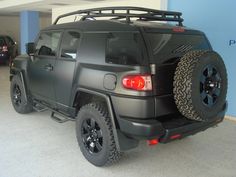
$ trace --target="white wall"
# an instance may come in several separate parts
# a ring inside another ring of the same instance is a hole
[[[118,6],[133,6],[150,8],[162,10],[166,10],[167,8],[167,0],[108,0],[106,1],[96,2],[84,4],[77,6],[64,7],[56,8],[52,9],[52,22],[54,22],[56,18],[60,15],[70,12],[83,9],[94,8],[99,7]],[[67,18],[62,21],[59,22],[62,22],[73,21],[74,17],[72,16],[71,18]]]
[[[52,23],[51,24],[52,18],[51,16],[49,17],[42,16],[44,17],[40,17],[40,29],[42,29],[51,25]]]
[[[19,42],[19,25],[20,25],[19,21],[19,17],[15,16],[0,16],[0,23],[1,25],[0,30],[0,34],[8,35],[12,37],[15,41]]]
[[[20,37],[20,20],[19,16],[0,16],[0,25],[1,23],[0,30],[0,34],[8,35],[12,37],[14,41],[16,41],[19,45]],[[46,27],[50,25],[51,23],[51,17],[46,17],[42,16],[44,17],[40,17],[40,27],[41,29]]]

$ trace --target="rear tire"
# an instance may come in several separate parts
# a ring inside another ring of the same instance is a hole
[[[92,103],[82,107],[79,112],[77,117],[76,124],[76,128],[77,138],[80,149],[84,156],[88,161],[96,166],[110,165],[119,160],[121,156],[121,152],[118,151],[115,141],[112,129],[113,127],[106,107],[97,103]]]
[[[9,59],[5,61],[5,65],[8,66],[10,66],[10,56]]]
[[[175,102],[179,110],[186,118],[198,121],[209,121],[217,116],[218,113],[222,111],[226,101],[227,85],[227,75],[225,66],[223,61],[221,57],[216,52],[210,51],[192,51],[189,52],[181,58],[176,69],[175,73],[173,86],[174,88],[173,90]]]
[[[6,64],[7,66],[11,67],[12,61],[12,57],[10,55],[9,59]]]
[[[26,100],[27,94],[26,96],[23,88],[23,84],[21,79],[19,75],[14,75],[12,79],[10,89],[10,93],[12,104],[16,112],[20,113],[21,114],[26,114],[32,112],[33,112],[33,108],[32,104],[28,101]]]

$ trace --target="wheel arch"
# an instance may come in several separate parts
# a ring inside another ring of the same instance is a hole
[[[28,99],[27,92],[28,94],[26,87],[26,83],[24,77],[23,71],[17,68],[12,67],[10,73],[11,74],[10,77],[10,81],[12,81],[12,79],[15,75],[19,75],[20,78],[22,83],[24,95],[25,96],[25,100],[28,101]]]
[[[102,104],[105,104],[109,113],[111,119],[112,125],[113,126],[112,129],[115,140],[116,146],[118,150],[120,150],[120,146],[118,134],[117,130],[118,126],[118,124],[116,120],[112,105],[109,95],[95,91],[83,88],[78,88],[75,94],[73,101],[73,107],[77,108],[76,109],[77,114],[80,108],[85,105],[92,102],[102,102]],[[78,100],[82,100],[81,102]]]

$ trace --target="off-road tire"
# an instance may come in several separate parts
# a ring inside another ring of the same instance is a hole
[[[28,98],[28,100],[26,99],[27,95],[25,95],[25,92],[23,88],[23,84],[20,76],[18,75],[14,75],[12,79],[10,87],[10,91],[11,101],[14,108],[16,112],[20,113],[21,114],[26,114],[32,112],[33,112],[33,108],[32,104],[29,100]],[[21,98],[21,100],[18,105],[14,100],[14,90],[16,86],[17,86],[20,92]]]
[[[91,103],[82,107],[79,112],[76,121],[76,133],[79,146],[81,151],[86,159],[90,162],[96,166],[106,166],[110,165],[119,160],[122,154],[122,153],[118,151],[115,141],[113,133],[113,128],[111,120],[108,113],[107,109],[104,105],[97,103]],[[83,138],[82,132],[83,130],[83,122],[87,120],[89,118],[90,118],[96,121],[102,132],[103,140],[102,149],[100,152],[96,153],[91,153],[86,146],[86,144]]]
[[[179,111],[187,118],[198,121],[209,121],[214,118],[222,111],[226,101],[227,85],[227,76],[226,69],[224,63],[222,59],[216,52],[212,51],[191,51],[184,55],[180,60],[177,66],[174,77],[173,90],[175,102]],[[205,67],[211,65],[215,67],[219,73],[221,77],[220,84],[220,93],[216,100],[215,104],[209,107],[202,103],[200,92],[200,78],[203,71]]]
[[[5,62],[6,67],[7,66],[10,66],[10,56]]]

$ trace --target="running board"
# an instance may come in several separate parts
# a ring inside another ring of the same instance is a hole
[[[59,123],[64,123],[68,121],[73,121],[76,120],[69,117],[66,117],[66,116],[57,112],[53,112],[52,110],[51,117],[54,121],[55,121]],[[55,116],[55,114],[57,114],[61,116],[62,117]]]
[[[49,109],[43,106],[44,105],[38,104],[36,103],[34,107],[32,108],[37,112],[43,112],[48,110]]]

